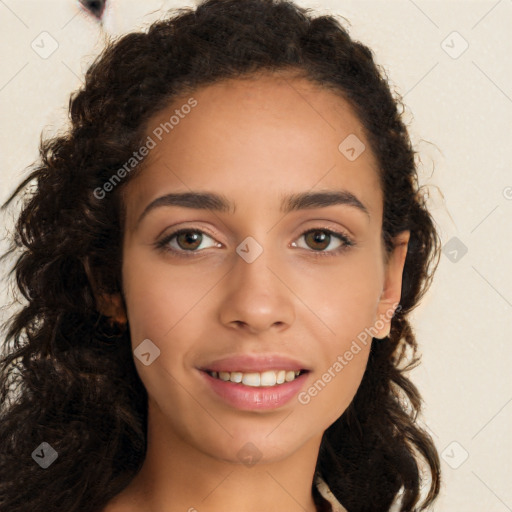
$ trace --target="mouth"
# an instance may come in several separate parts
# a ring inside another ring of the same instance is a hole
[[[260,372],[222,371],[202,370],[207,374],[216,379],[226,382],[230,382],[252,387],[270,387],[279,386],[293,381],[302,375],[309,372],[309,370],[301,369],[293,370],[276,369],[272,370],[267,370]]]
[[[226,405],[239,410],[250,411],[272,411],[284,406],[292,400],[306,384],[310,371],[301,369],[293,370],[285,370],[281,368],[259,372],[249,371],[244,372],[238,371],[223,371],[202,369],[198,372],[206,386],[205,391],[216,400],[220,400]]]
[[[290,403],[294,396],[306,385],[313,370],[305,362],[293,358],[286,354],[268,353],[239,353],[225,356],[215,360],[207,362],[197,367],[204,383],[208,394],[215,400],[220,400],[229,406],[240,410],[253,411],[274,410]]]

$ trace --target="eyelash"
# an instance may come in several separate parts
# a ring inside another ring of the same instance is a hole
[[[171,240],[178,235],[184,233],[202,233],[212,238],[214,237],[207,232],[198,229],[190,228],[182,228],[171,233],[155,243],[157,249],[167,253],[170,253],[178,257],[188,258],[193,257],[203,251],[193,251],[177,250],[169,247],[168,245]],[[318,251],[311,250],[314,257],[336,256],[344,252],[350,248],[356,245],[354,241],[344,233],[325,228],[316,227],[306,230],[299,235],[299,238],[311,232],[319,231],[333,235],[340,240],[343,244],[335,250],[327,251],[324,250]]]

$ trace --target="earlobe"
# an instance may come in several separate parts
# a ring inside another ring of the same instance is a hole
[[[120,325],[125,325],[127,321],[126,313],[124,307],[120,294],[100,294],[97,296],[95,295],[99,310],[103,315],[109,317],[113,323]]]
[[[402,278],[403,272],[410,236],[410,231],[405,231],[400,233],[393,239],[394,247],[385,268],[385,278],[382,292],[378,302],[376,325],[378,332],[375,338],[382,339],[390,335],[391,324],[391,320],[399,303],[401,298]]]
[[[98,312],[111,319],[111,322],[122,326],[127,323],[127,318],[124,304],[121,295],[118,293],[114,294],[102,293],[98,292],[99,288],[91,271],[89,263],[87,259],[83,260],[84,268],[93,292]]]

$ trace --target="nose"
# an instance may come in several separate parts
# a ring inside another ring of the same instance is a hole
[[[241,257],[236,257],[233,268],[229,275],[220,308],[220,320],[226,327],[241,329],[254,334],[265,331],[275,326],[281,330],[289,328],[295,320],[296,297],[292,291],[292,285],[290,275],[282,264],[277,263],[276,259],[271,259],[268,251],[263,251],[258,258],[249,263]]]

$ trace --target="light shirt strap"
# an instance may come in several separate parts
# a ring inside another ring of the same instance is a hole
[[[348,512],[339,502],[331,491],[326,483],[319,474],[315,474],[315,484],[320,494],[330,503],[332,508],[332,512]]]

